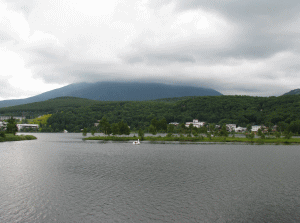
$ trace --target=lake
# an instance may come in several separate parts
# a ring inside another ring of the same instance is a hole
[[[190,144],[171,143],[161,144],[142,142],[139,146],[126,142],[119,143],[91,141],[82,141],[82,134],[42,133],[31,133],[39,139],[32,141],[6,142],[0,144],[0,222],[300,222],[300,147],[296,145]]]

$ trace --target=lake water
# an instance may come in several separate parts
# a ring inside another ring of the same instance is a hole
[[[300,147],[292,145],[243,145],[221,144],[157,144],[143,142],[138,146],[127,143],[103,143],[96,141],[82,141],[82,134],[44,134],[32,133],[39,138],[33,141],[13,142],[0,143],[0,222],[300,222]]]

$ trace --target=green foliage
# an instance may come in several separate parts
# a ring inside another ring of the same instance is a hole
[[[151,124],[149,128],[149,132],[154,135],[158,134],[157,133],[155,126],[154,126]]]
[[[253,132],[250,134],[249,133],[249,138],[252,142],[255,136]]]
[[[124,123],[123,120],[122,121],[118,123],[119,130],[119,134],[121,135],[126,134],[124,135],[129,135],[130,133],[130,129],[128,125],[126,124],[128,123]]]
[[[87,135],[87,128],[84,128],[82,132],[82,135],[85,136]]]
[[[6,136],[4,131],[0,131],[0,137],[5,138]]]
[[[167,132],[170,133],[174,133],[175,131],[175,126],[173,124],[169,124],[167,127]]]
[[[275,136],[278,140],[281,136],[281,133],[277,131],[275,132]]]
[[[172,137],[174,135],[172,134],[174,133],[170,132],[168,133],[167,133],[166,137]]]
[[[109,123],[105,117],[103,117],[99,124],[100,128],[100,130],[102,130],[104,134],[108,135],[111,134],[111,127]]]
[[[251,132],[251,128],[252,128],[251,124],[248,124],[246,127],[248,132]]]
[[[140,138],[142,142],[144,139],[144,133],[142,129],[139,129],[138,131],[138,135]]]
[[[8,133],[12,133],[14,136],[18,130],[17,126],[16,123],[17,125],[15,118],[14,120],[12,116],[11,118],[7,120],[6,131]]]
[[[27,140],[31,140],[38,139],[34,136],[30,135],[18,135],[10,134],[6,134],[6,137],[5,138],[1,137],[0,140],[0,142],[9,141],[16,141]]]
[[[119,126],[117,123],[113,123],[111,126],[112,135],[118,135],[120,133]]]
[[[285,139],[291,139],[292,135],[292,133],[287,130],[285,130],[283,134]]]
[[[231,134],[232,134],[232,138],[235,138],[235,131],[232,131]]]
[[[97,131],[97,128],[94,126],[92,126],[91,129],[91,135],[94,136],[94,135]]]
[[[259,128],[257,134],[258,136],[262,136],[263,134],[261,128]]]
[[[45,114],[52,114],[40,131],[46,131],[61,132],[65,129],[71,132],[78,132],[85,127],[89,130],[93,127],[95,122],[105,117],[109,123],[118,123],[122,120],[133,128],[147,130],[154,119],[153,124],[157,132],[167,132],[166,123],[174,122],[183,123],[190,121],[194,118],[211,123],[223,123],[227,122],[234,123],[240,126],[268,123],[273,123],[278,125],[278,131],[282,132],[291,125],[289,131],[295,134],[300,133],[300,129],[298,121],[300,120],[300,95],[288,95],[290,96],[270,97],[230,96],[186,97],[166,100],[144,101],[118,102],[95,101],[86,99],[67,97],[54,99],[43,102],[33,103],[25,105],[15,106],[0,109],[1,115],[13,115],[17,116],[26,113],[26,116],[35,117]],[[181,128],[181,132],[185,133],[186,128]],[[209,131],[214,131],[213,128],[209,125]]]
[[[223,125],[221,131],[220,132],[220,136],[228,137],[228,133],[226,127],[226,125]]]
[[[186,130],[186,127],[184,123],[181,123],[180,126],[180,132],[184,134]]]
[[[196,137],[199,135],[197,130],[195,129],[192,130],[192,134],[195,138]]]

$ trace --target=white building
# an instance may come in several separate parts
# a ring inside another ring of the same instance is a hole
[[[235,131],[236,127],[236,124],[226,124],[226,126],[229,131],[230,132]]]
[[[205,125],[205,122],[199,122],[198,119],[194,119],[193,122],[186,122],[185,126],[188,127],[191,125],[189,124],[193,124],[193,126],[199,128]]]
[[[168,124],[172,125],[177,126],[180,124],[176,122],[172,122]]]
[[[251,132],[257,132],[259,128],[260,130],[262,127],[263,126],[254,125],[253,127],[252,125]]]
[[[236,129],[235,127],[235,132],[246,132],[247,130],[247,128],[243,127],[237,127]]]
[[[19,131],[24,128],[31,128],[38,129],[39,127],[39,125],[37,124],[17,124],[17,127]]]

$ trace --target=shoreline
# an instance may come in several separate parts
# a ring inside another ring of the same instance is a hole
[[[83,140],[97,140],[101,141],[124,142],[132,142],[138,139],[142,142],[168,143],[170,142],[185,143],[197,143],[210,144],[221,143],[244,144],[296,144],[300,144],[300,138],[293,138],[289,139],[281,138],[267,138],[263,139],[259,138],[250,139],[248,138],[216,137],[210,139],[206,137],[203,138],[199,137],[165,137],[157,136],[159,137],[152,136],[148,136],[141,140],[140,137],[132,137],[112,136],[93,136],[89,137],[83,138]]]

